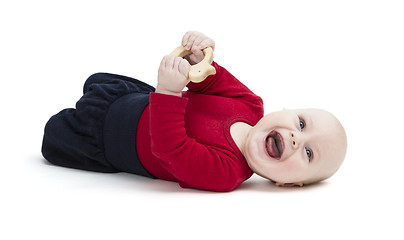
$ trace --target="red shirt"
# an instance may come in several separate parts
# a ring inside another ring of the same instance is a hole
[[[140,160],[145,168],[153,175],[158,178],[178,182],[181,187],[190,187],[200,189],[216,191],[230,191],[238,186],[253,174],[244,157],[230,135],[230,127],[233,123],[241,121],[253,126],[263,117],[263,104],[262,99],[253,93],[224,68],[213,61],[212,65],[216,68],[216,74],[209,77],[199,84],[191,83],[187,85],[188,91],[183,92],[182,97],[173,96],[155,93],[150,93],[150,103],[145,109],[139,121],[137,132],[137,152]]]

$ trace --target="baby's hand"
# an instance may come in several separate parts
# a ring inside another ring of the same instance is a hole
[[[192,52],[193,53],[185,57],[189,62],[189,63],[193,65],[198,63],[202,61],[204,57],[202,50],[208,47],[212,47],[213,51],[215,48],[215,42],[211,39],[205,35],[199,32],[194,31],[190,31],[184,34],[182,41],[182,45],[188,50],[191,50]]]
[[[158,84],[155,92],[165,94],[177,96],[181,96],[181,92],[189,82],[188,75],[189,70],[191,65],[188,62],[188,61],[180,57],[169,56],[165,56],[162,60],[158,72]]]

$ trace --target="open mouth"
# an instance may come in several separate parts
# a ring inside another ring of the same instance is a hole
[[[271,131],[267,137],[265,143],[267,152],[269,155],[271,157],[275,159],[280,159],[284,150],[283,139],[281,135],[277,132],[275,131]]]

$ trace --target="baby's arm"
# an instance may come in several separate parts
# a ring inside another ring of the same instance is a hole
[[[254,94],[243,84],[229,72],[215,62],[212,63],[216,70],[216,74],[209,77],[200,83],[189,83],[188,74],[191,64],[196,64],[203,60],[204,55],[202,50],[208,47],[215,48],[215,43],[212,39],[201,33],[193,31],[189,31],[183,36],[182,43],[186,50],[191,50],[192,54],[185,57],[185,59],[179,57],[167,56],[164,57],[161,62],[158,73],[158,84],[156,88],[156,93],[160,93],[177,96],[181,96],[181,91],[187,86],[190,91],[208,95],[216,95],[231,98],[238,98],[254,102],[259,98]]]
[[[150,93],[150,102],[149,106],[150,116],[151,149],[154,155],[159,159],[161,166],[177,178],[181,187],[192,187],[200,189],[219,191],[228,191],[233,189],[239,185],[244,180],[241,176],[246,176],[245,169],[234,161],[240,161],[234,153],[204,145],[189,137],[185,128],[185,114],[188,98],[181,98],[181,92],[185,86],[189,83],[188,76],[188,72],[190,65],[187,60],[177,57],[165,56],[161,62],[158,73],[158,82],[155,93]],[[200,41],[191,34],[184,44],[187,49],[187,43],[192,42],[191,46],[204,46],[203,44],[213,45],[211,41]],[[200,48],[194,48],[193,53],[188,58],[192,63],[200,61],[203,56],[199,55],[198,51],[202,52]],[[187,33],[183,39],[187,39]]]
[[[208,95],[215,95],[230,98],[238,98],[254,104],[262,104],[262,100],[253,93],[243,84],[240,81],[224,68],[219,65],[215,62],[212,63],[216,70],[216,74],[209,76],[201,83],[194,83],[190,82],[187,86],[190,91]],[[213,51],[215,48],[215,42],[204,34],[197,32],[188,32],[183,36],[182,44],[187,50],[191,50],[192,54],[185,57],[191,64],[199,63],[204,57],[202,50],[208,47],[212,47]]]

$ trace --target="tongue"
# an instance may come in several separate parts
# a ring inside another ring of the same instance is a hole
[[[276,144],[276,142],[274,138],[270,136],[269,138],[268,136],[267,145],[266,143],[267,150],[270,156],[274,158],[278,158],[280,157],[280,153],[278,148]]]

